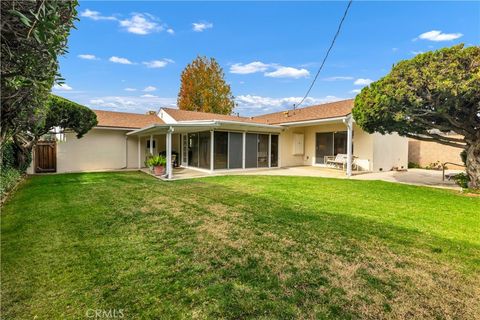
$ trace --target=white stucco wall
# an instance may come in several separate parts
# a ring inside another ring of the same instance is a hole
[[[353,142],[353,154],[356,158],[355,160],[362,170],[369,171],[386,171],[390,170],[394,167],[403,168],[407,168],[408,156],[408,140],[395,134],[390,135],[370,134],[364,131],[354,123]],[[300,127],[290,127],[280,134],[280,154],[281,156],[280,165],[284,167],[316,164],[316,133],[323,132],[327,132],[346,131],[346,124],[338,122],[336,123],[327,123],[320,125]],[[304,133],[304,139],[305,151],[303,155],[293,155],[293,137],[294,133]]]
[[[373,171],[389,171],[393,168],[403,169],[407,169],[408,165],[408,138],[402,137],[395,133],[393,134],[383,135],[379,133],[374,133],[373,136]]]
[[[57,172],[93,171],[98,170],[108,170],[124,168],[126,165],[126,130],[92,129],[80,139],[76,138],[75,133],[66,133],[66,140],[57,142]]]

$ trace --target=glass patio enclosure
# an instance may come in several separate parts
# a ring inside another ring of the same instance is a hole
[[[208,170],[212,169],[211,162],[213,160],[213,169],[218,170],[252,168],[259,168],[278,167],[278,134],[245,133],[241,132],[219,131],[202,131],[204,132],[188,133],[184,134],[182,138],[182,164]],[[212,145],[213,147],[213,158],[212,155]],[[213,145],[211,140],[213,136]]]

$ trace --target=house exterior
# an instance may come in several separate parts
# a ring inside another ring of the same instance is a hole
[[[446,165],[450,169],[462,169],[464,168],[460,153],[464,150],[461,148],[446,145],[435,142],[417,140],[415,139],[409,139],[408,144],[409,144],[408,153],[408,161],[413,164],[423,167],[431,167],[440,165],[444,163],[450,163]],[[456,134],[448,134],[448,136],[459,139],[463,139],[463,136]],[[459,166],[453,164],[459,164]]]
[[[149,155],[166,154],[167,163],[177,162],[181,166],[210,172],[298,166],[325,166],[328,158],[340,154],[347,154],[346,172],[349,176],[353,169],[373,172],[407,168],[408,158],[408,140],[395,134],[383,135],[378,133],[368,134],[356,125],[351,113],[353,99],[251,117],[245,117],[179,110],[171,108],[161,108],[158,113],[138,114],[95,110],[99,124],[79,140],[74,133],[66,133],[57,143],[56,172],[95,171],[145,167],[145,160]],[[167,165],[167,177],[172,178],[171,165]],[[34,162],[30,169],[31,174],[36,171]]]

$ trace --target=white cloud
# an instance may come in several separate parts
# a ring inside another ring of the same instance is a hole
[[[82,17],[90,18],[90,19],[98,21],[99,20],[116,20],[118,19],[112,16],[103,16],[99,13],[101,12],[90,10],[91,9],[87,9],[79,14]]]
[[[192,30],[196,32],[202,32],[213,27],[213,24],[208,22],[198,22],[196,23],[192,23]]]
[[[298,104],[302,99],[302,97],[289,97],[279,98],[265,97],[253,95],[238,95],[235,100],[238,105],[235,110],[236,111],[245,116],[252,116],[285,110],[293,108],[293,104]],[[343,99],[333,96],[325,96],[327,97],[319,98],[307,97],[303,103],[302,107],[341,100]]]
[[[362,85],[364,86],[368,85],[373,82],[373,80],[366,78],[367,79],[361,78],[354,80],[354,85]]]
[[[438,30],[433,30],[421,34],[417,37],[420,39],[438,42],[441,41],[449,41],[457,39],[463,36],[463,34],[461,33],[442,33],[442,31]]]
[[[156,22],[154,17],[152,15],[146,14],[137,13],[132,15],[131,19],[120,20],[119,22],[121,27],[124,27],[128,32],[140,35],[146,35],[153,32],[161,31],[165,28]]]
[[[308,77],[310,74],[308,70],[301,68],[303,69],[292,68],[294,67],[289,67],[279,66],[275,71],[267,72],[264,74],[266,77],[281,78],[293,78],[297,79],[303,77]]]
[[[168,33],[172,35],[176,32],[171,28],[169,28],[165,31]]]
[[[152,86],[148,86],[142,90],[145,92],[149,92],[156,91],[157,89],[156,87]]]
[[[353,89],[355,90],[351,90],[350,93],[357,94],[361,92],[361,89]]]
[[[158,60],[146,61],[142,63],[147,66],[149,68],[162,68],[166,66],[166,65],[170,63],[174,63],[175,62],[171,59],[161,59],[163,60]]]
[[[79,103],[86,105],[95,109],[101,109],[117,111],[144,113],[149,110],[158,110],[158,108],[162,106],[167,107],[176,107],[176,97],[169,98],[155,97],[124,96],[103,96],[101,97],[96,97],[92,99],[84,101],[80,99]]]
[[[263,72],[267,70],[270,66],[270,65],[259,61],[255,61],[247,64],[238,63],[234,64],[230,67],[230,73],[239,74],[249,74],[259,72]]]
[[[415,55],[422,54],[425,52],[423,51],[411,51],[411,54]]]
[[[145,95],[141,95],[141,97],[146,98],[156,98],[157,96],[150,94],[143,94]]]
[[[126,88],[123,90],[131,92],[138,90],[134,88]]]
[[[332,76],[334,77],[329,77],[321,79],[324,81],[338,81],[349,80],[353,80],[354,78],[355,77],[347,76]]]
[[[114,63],[125,64],[133,64],[133,62],[132,62],[126,58],[119,57],[115,56],[113,56],[109,58],[109,61]]]
[[[63,84],[55,84],[53,87],[54,90],[61,91],[69,91],[73,90],[73,88],[65,83]]]
[[[80,54],[76,57],[87,60],[98,60],[98,59],[95,55],[89,54]]]

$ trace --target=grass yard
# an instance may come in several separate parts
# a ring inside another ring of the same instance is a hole
[[[88,310],[121,310],[125,319],[172,318],[252,318],[273,319],[307,318],[376,319],[381,318],[480,319],[480,197],[468,197],[452,191],[380,182],[296,177],[252,176],[228,176],[169,182],[162,182],[140,172],[54,175],[30,177],[3,208],[1,218],[1,311],[3,319],[43,319],[86,318]]]

